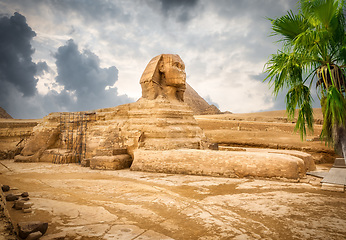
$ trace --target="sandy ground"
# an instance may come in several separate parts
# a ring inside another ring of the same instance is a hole
[[[23,213],[7,206],[14,221],[47,221],[49,225],[48,231],[42,239],[98,239],[275,239],[346,239],[346,193],[322,191],[319,183],[320,179],[309,177],[299,183],[274,180],[256,179],[237,179],[136,172],[128,170],[112,171],[101,171],[84,168],[74,164],[66,165],[56,165],[48,163],[15,163],[11,160],[1,160],[0,165],[0,182],[17,188],[14,193],[29,192],[30,200],[33,204],[33,213]],[[318,165],[319,170],[327,171],[330,165]]]

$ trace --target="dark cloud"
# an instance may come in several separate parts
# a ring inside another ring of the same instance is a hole
[[[210,5],[213,9],[215,11],[221,16],[228,18],[235,18],[244,17],[254,19],[269,17],[273,18],[281,16],[289,10],[296,10],[297,1],[285,0],[241,0],[243,1],[235,0],[219,0],[217,1],[213,1],[213,4]]]
[[[43,62],[36,64],[32,61],[32,54],[35,52],[31,45],[31,40],[37,35],[28,25],[24,16],[16,12],[12,17],[2,16],[0,19],[0,105],[14,117],[19,118],[33,116],[30,114],[36,114],[39,112],[37,107],[33,106],[29,106],[32,99],[37,94],[37,90],[36,86],[38,81],[35,76],[46,68],[47,63]]]
[[[50,69],[46,62],[39,62],[36,64],[37,72],[36,74],[39,75],[41,75],[46,72],[47,74],[50,70]]]
[[[58,11],[66,17],[66,10],[70,13],[78,13],[78,16],[92,22],[96,20],[102,22],[106,21],[110,19],[116,19],[119,21],[126,22],[130,20],[130,16],[123,10],[119,3],[119,7],[116,2],[112,1],[106,1],[84,0],[77,0],[73,1],[69,0],[38,0],[49,5],[54,11]],[[34,5],[36,0],[31,0]]]
[[[181,7],[187,7],[189,8],[195,6],[198,2],[198,0],[157,0],[160,1],[162,5],[162,9],[166,11],[172,10]]]
[[[200,0],[155,0],[160,3],[161,9],[161,11],[164,16],[168,16],[177,19],[177,21],[182,22],[186,22],[190,20],[195,14],[194,8],[196,7],[199,1]]]
[[[125,95],[118,96],[117,88],[112,87],[118,79],[118,72],[117,68],[113,66],[108,68],[101,68],[99,58],[95,54],[88,50],[85,50],[81,53],[73,40],[69,40],[64,46],[60,47],[55,55],[58,74],[56,78],[57,83],[64,87],[64,90],[60,93],[53,92],[48,95],[48,97],[57,99],[59,104],[62,96],[64,100],[60,106],[64,106],[70,111],[79,111],[110,107],[133,101]]]
[[[24,16],[16,12],[13,16],[9,17],[4,16],[0,18],[0,84],[2,90],[6,91],[6,86],[5,82],[8,84],[14,85],[25,97],[32,96],[36,93],[36,89],[37,79],[34,77],[37,71],[36,66],[31,57],[34,52],[34,49],[32,49],[30,41],[37,35],[27,24]]]

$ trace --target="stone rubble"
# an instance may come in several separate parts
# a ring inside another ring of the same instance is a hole
[[[48,228],[48,223],[44,222],[36,221],[32,222],[22,222],[18,223],[17,228],[18,226],[18,236],[23,239],[38,239],[37,237],[38,235],[34,233],[38,232],[40,233],[39,237],[40,237],[45,234]]]

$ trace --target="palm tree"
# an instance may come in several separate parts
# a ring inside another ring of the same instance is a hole
[[[276,19],[271,19],[273,34],[281,37],[282,49],[272,56],[265,66],[265,72],[268,74],[266,78],[273,87],[273,91],[275,96],[282,90],[289,88],[286,98],[286,108],[289,117],[293,118],[295,114],[295,110],[298,109],[298,115],[295,130],[299,130],[302,140],[306,135],[307,128],[313,132],[313,116],[311,90],[316,87],[322,108],[324,120],[322,132],[320,138],[326,140],[326,143],[334,145],[336,152],[343,156],[346,164],[346,76],[345,72],[346,54],[346,41],[345,18],[344,14],[345,6],[345,0],[300,0],[298,3],[298,10],[296,14],[290,11],[285,15]]]

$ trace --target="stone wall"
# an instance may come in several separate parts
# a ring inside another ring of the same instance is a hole
[[[18,154],[25,144],[27,139],[29,138],[32,133],[33,129],[41,120],[30,120],[8,119],[0,119],[0,159],[13,158],[17,154]]]

